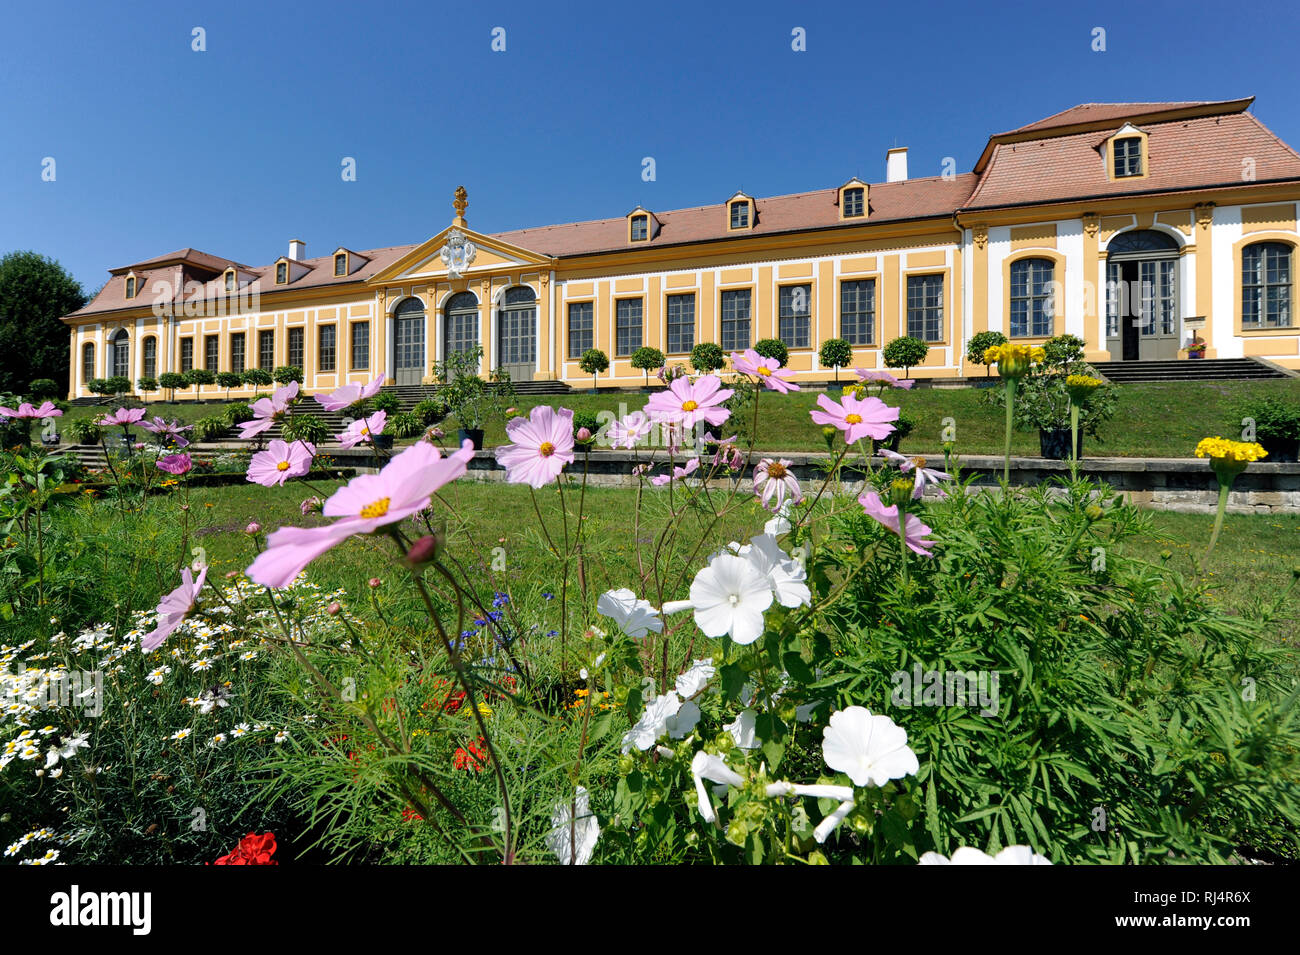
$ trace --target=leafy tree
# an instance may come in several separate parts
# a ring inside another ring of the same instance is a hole
[[[0,259],[0,392],[19,392],[23,384],[35,377],[66,381],[69,373],[70,331],[59,319],[84,306],[87,300],[81,285],[55,261],[35,252],[13,252]]]
[[[283,385],[287,385],[291,382],[296,381],[301,384],[304,379],[304,373],[301,366],[293,365],[277,366],[272,373],[274,382]]]
[[[924,360],[929,350],[928,344],[916,338],[908,336],[903,336],[893,340],[887,344],[883,351],[883,357],[886,366],[892,368],[904,367],[905,371],[905,377],[910,377],[910,367],[921,364]]]
[[[92,378],[86,384],[87,389],[93,394],[104,397],[113,394],[111,383],[107,378]]]
[[[585,351],[580,358],[579,367],[585,372],[593,375],[593,389],[597,388],[596,381],[596,375],[607,370],[609,366],[608,356],[601,350],[593,348]]]
[[[1049,339],[1043,344],[1044,354],[1044,368],[1065,368],[1072,364],[1084,360],[1086,342],[1076,336],[1064,334]]]
[[[755,350],[761,357],[778,360],[779,366],[784,367],[788,362],[789,354],[787,346],[778,339],[769,338],[760,340],[755,345]]]
[[[1008,342],[1007,336],[998,331],[984,331],[973,335],[968,344],[966,358],[970,363],[986,365],[986,376],[991,375],[991,368],[984,361],[984,353],[989,348],[999,346]]]
[[[189,371],[184,373],[187,382],[198,386],[211,385],[215,383],[216,379],[216,375],[212,372],[203,368],[194,368]]]
[[[117,375],[110,377],[106,381],[112,395],[122,395],[128,392],[131,386],[130,381],[126,376]]]
[[[183,374],[175,372],[166,372],[159,376],[158,381],[159,386],[169,390],[169,400],[174,401],[176,389],[185,390],[190,383]]]
[[[691,365],[697,372],[706,374],[722,368],[725,363],[725,356],[719,344],[708,342],[703,342],[695,346],[691,351],[689,360]]]
[[[259,387],[263,387],[268,386],[274,383],[273,373],[259,367],[245,369],[241,376],[243,383]]]
[[[137,381],[137,388],[143,394],[157,390],[159,386],[158,382],[155,378],[147,376],[141,376]]]
[[[37,378],[30,383],[30,394],[35,399],[51,399],[55,398],[59,391],[59,387],[54,380],[47,378]]]
[[[841,338],[831,338],[822,343],[819,354],[819,362],[826,367],[833,367],[835,371],[835,379],[838,384],[838,369],[852,363],[852,348],[846,340]]]
[[[243,382],[242,374],[238,372],[228,371],[224,371],[216,374],[216,383],[226,389],[226,399],[229,400],[230,392],[232,388],[239,387]]]
[[[647,346],[643,346],[634,352],[631,359],[632,367],[643,370],[646,377],[646,385],[648,386],[648,371],[662,367],[666,360],[663,352],[659,349]]]

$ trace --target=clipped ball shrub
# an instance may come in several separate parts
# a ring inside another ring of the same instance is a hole
[[[891,368],[905,368],[905,377],[910,377],[910,367],[918,365],[924,361],[929,349],[929,345],[919,339],[909,336],[903,336],[893,340],[886,345],[882,353],[885,365]]]
[[[689,360],[692,367],[698,373],[705,374],[722,368],[725,364],[725,356],[721,348],[718,344],[710,342],[703,342],[695,346],[691,351]]]
[[[762,357],[776,360],[782,368],[788,363],[789,354],[787,345],[778,339],[769,338],[758,340],[753,349]]]

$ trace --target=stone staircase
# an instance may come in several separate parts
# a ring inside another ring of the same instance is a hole
[[[1286,373],[1271,365],[1251,358],[1221,359],[1109,362],[1096,363],[1094,367],[1107,379],[1116,384],[1139,382],[1278,379],[1288,377]]]

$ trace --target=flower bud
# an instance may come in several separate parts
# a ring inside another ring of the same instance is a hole
[[[411,565],[416,566],[431,562],[435,559],[440,548],[438,538],[434,535],[424,535],[415,541],[411,546],[406,555],[407,560]]]
[[[330,604],[327,608],[327,613],[332,616],[336,616],[341,612],[342,608],[339,602],[335,601]]]
[[[910,477],[903,477],[893,481],[890,486],[890,494],[892,503],[900,507],[905,507],[911,499],[915,489],[914,480]]]
[[[380,579],[376,577],[369,578],[368,585],[373,589],[378,588],[383,583]]]
[[[592,435],[590,430],[585,427],[580,427],[576,433],[575,438],[578,442],[585,443],[591,440]]]
[[[618,771],[620,775],[625,776],[631,773],[635,767],[635,759],[629,754],[622,754],[618,761]]]
[[[258,522],[254,521],[248,524],[245,529],[245,533],[251,535],[255,535],[261,532],[261,526]]]
[[[1101,507],[1095,504],[1086,507],[1085,513],[1089,520],[1095,521],[1100,519],[1103,515],[1103,511]]]

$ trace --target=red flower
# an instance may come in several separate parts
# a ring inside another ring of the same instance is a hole
[[[484,738],[480,736],[476,742],[472,741],[468,744],[468,749],[459,747],[455,751],[453,759],[453,768],[458,769],[472,769],[477,772],[482,770],[486,766],[487,760],[487,748]]]
[[[213,864],[218,865],[279,865],[272,857],[277,849],[274,833],[268,832],[261,835],[250,833],[245,836],[231,853],[216,860]]]

